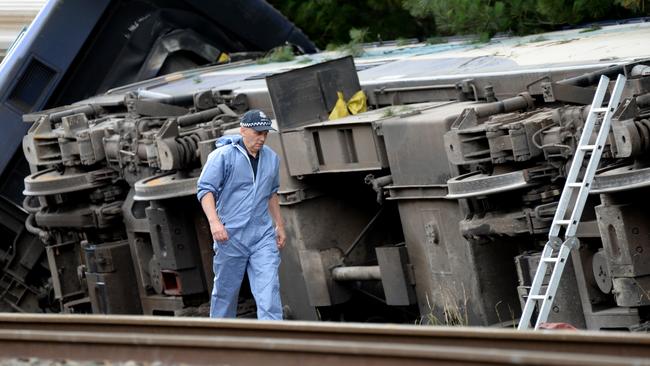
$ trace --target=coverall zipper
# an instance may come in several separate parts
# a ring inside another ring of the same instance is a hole
[[[249,157],[248,156],[248,155],[237,143],[236,148],[242,153],[243,153],[249,164],[249,165],[253,178],[254,195],[256,195],[256,177],[252,167],[252,164]],[[260,169],[260,165],[258,161],[258,170]],[[258,150],[258,154],[260,153]]]

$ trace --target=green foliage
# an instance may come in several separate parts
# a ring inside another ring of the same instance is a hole
[[[336,49],[350,51],[350,44],[360,43],[351,29],[364,30],[363,41],[368,42],[406,38],[424,39],[449,35],[466,34],[477,35],[482,42],[501,32],[520,34],[528,34],[557,29],[562,26],[582,24],[599,20],[624,18],[648,14],[650,0],[364,0],[356,1],[334,0],[269,0],[269,2],[297,25],[321,48],[335,49],[329,44],[340,45]]]
[[[530,39],[530,41],[528,42],[533,43],[547,41],[548,39],[546,37],[542,36],[537,36],[537,37]]]
[[[435,36],[427,38],[425,42],[430,45],[441,44],[449,42],[445,39],[441,37],[437,36]]]
[[[604,19],[631,16],[638,12],[643,12],[644,0],[495,0],[404,0],[404,6],[415,17],[432,16],[438,26],[437,30],[443,34],[485,34],[492,36],[498,32],[511,32],[517,34],[527,34],[554,29],[562,25],[575,24]]]
[[[613,10],[615,5],[613,0],[536,0],[536,11],[540,14],[542,19],[554,25],[561,24],[576,24],[582,22],[598,19],[606,15]]]
[[[284,62],[291,61],[295,59],[295,55],[293,53],[292,46],[280,46],[282,47],[277,47],[272,50],[269,54],[262,58],[257,60],[257,64],[266,64],[272,62]]]
[[[430,16],[434,18],[437,26],[437,30],[442,34],[451,35],[455,34],[482,33],[492,36],[503,27],[505,20],[505,6],[503,1],[498,1],[494,2],[479,0],[457,0],[453,1],[445,0],[403,0],[404,7],[410,11],[413,16],[418,17]]]
[[[602,29],[603,28],[597,25],[593,25],[590,27],[582,30],[578,33],[585,33],[595,31]]]
[[[492,37],[490,33],[486,32],[482,32],[477,35],[477,37],[470,43],[475,44],[481,44],[488,43],[491,39]]]
[[[409,112],[413,110],[414,109],[408,106],[401,106],[399,107],[387,107],[383,112],[380,117],[386,118],[391,117],[405,113]]]
[[[347,55],[351,55],[357,57],[363,55],[364,51],[363,46],[363,42],[365,42],[368,32],[367,28],[361,29],[352,28],[349,32],[350,42],[342,45],[336,45],[328,44],[327,49],[329,51],[336,51],[341,52]]]
[[[364,28],[360,29],[352,28],[349,32],[349,37],[350,35],[351,42],[359,43],[363,43],[367,39],[368,33],[368,28]]]
[[[314,60],[308,57],[304,57],[304,56],[296,63],[301,64],[303,64],[312,63],[313,61]]]
[[[341,45],[333,43],[328,43],[325,50],[328,51],[334,51],[338,50],[341,46]]]
[[[431,18],[426,16],[416,19],[402,6],[402,0],[362,0],[358,1],[336,0],[314,0],[310,1],[296,0],[269,0],[270,3],[292,21],[316,43],[318,47],[323,48],[330,43],[339,45],[348,43],[350,39],[349,30],[353,28],[360,29],[367,29],[366,42],[370,42],[403,38],[419,38],[423,39],[435,33],[435,26]]]
[[[396,40],[396,45],[402,47],[400,46],[405,46],[411,43],[408,39],[404,38],[399,38],[397,39]]]
[[[346,55],[350,55],[356,57],[363,56],[364,52],[362,44],[358,43],[350,42],[350,43],[340,46],[336,49],[338,51]]]
[[[646,10],[649,7],[645,4],[649,1],[645,0],[614,0],[615,4],[622,6],[623,8],[631,10],[635,12],[639,12],[647,15]]]
[[[392,108],[388,108],[383,112],[382,117],[386,118],[391,117],[395,115],[395,111]]]

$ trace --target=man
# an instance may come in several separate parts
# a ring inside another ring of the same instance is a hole
[[[272,149],[264,145],[269,130],[274,130],[271,126],[271,121],[261,110],[250,110],[243,115],[240,121],[240,136],[223,136],[216,143],[217,148],[209,156],[198,181],[198,198],[210,225],[215,251],[213,267],[215,276],[211,299],[210,316],[214,318],[236,318],[239,289],[246,269],[251,289],[256,302],[258,319],[282,320],[282,306],[279,293],[278,269],[280,262],[279,250],[284,247],[286,237],[277,194],[279,186],[279,159]]]

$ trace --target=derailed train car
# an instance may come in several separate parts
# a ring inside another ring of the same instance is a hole
[[[575,147],[600,75],[627,75],[624,101],[616,112],[610,139],[578,232],[581,244],[564,275],[550,319],[593,329],[642,329],[647,319],[650,229],[645,224],[645,195],[650,179],[645,162],[650,142],[648,112],[650,105],[650,64],[646,58],[650,26],[640,23],[579,34],[579,30],[548,34],[541,38],[502,39],[480,47],[459,42],[435,45],[375,46],[356,59],[328,54],[300,57],[295,62],[262,64],[243,62],[187,71],[128,85],[74,104],[24,116],[33,124],[23,141],[24,154],[35,170],[25,181],[27,226],[43,240],[52,276],[42,286],[50,295],[42,307],[72,312],[127,313],[181,315],[207,301],[211,283],[212,239],[195,196],[197,176],[216,139],[238,127],[238,115],[253,107],[274,115],[278,129],[267,141],[282,157],[280,198],[289,236],[281,268],[282,293],[287,318],[488,325],[516,323],[544,243]],[[362,89],[368,99],[369,111],[335,120],[327,118],[341,91],[346,99]],[[240,314],[250,313],[251,301],[241,301]]]

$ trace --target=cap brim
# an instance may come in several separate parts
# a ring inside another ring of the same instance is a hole
[[[277,130],[270,126],[256,126],[251,128],[258,132],[269,131],[277,131]]]

